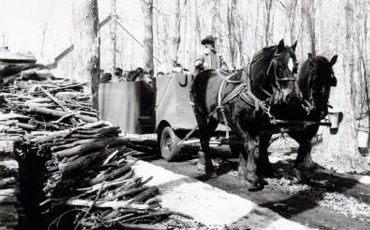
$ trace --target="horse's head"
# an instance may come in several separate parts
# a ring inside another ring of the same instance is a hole
[[[295,50],[297,43],[296,41],[291,47],[284,46],[284,42],[285,41],[281,40],[278,45],[274,53],[267,72],[268,77],[272,80],[273,84],[273,89],[275,92],[275,100],[277,103],[290,104],[294,103],[298,97],[298,91],[296,81],[296,77],[298,64],[295,53]]]
[[[328,111],[328,105],[330,90],[331,87],[335,87],[337,84],[337,80],[334,74],[332,66],[336,63],[337,59],[337,55],[334,55],[330,61],[326,58],[322,56],[318,56],[314,57],[310,52],[308,55],[308,60],[305,61],[300,71],[298,83],[301,90],[303,94],[304,99],[308,101],[312,107],[312,111],[314,116],[321,119],[327,115]]]
[[[296,76],[298,63],[295,54],[296,42],[290,47],[284,45],[284,40],[281,40],[278,45],[264,48],[262,52],[255,56],[251,65],[251,77],[253,82],[259,86],[256,88],[262,88],[266,91],[264,98],[266,98],[266,94],[269,94],[270,99],[276,104],[293,104],[298,98],[298,91],[296,81]],[[259,89],[260,93],[256,93],[260,95],[263,90]]]

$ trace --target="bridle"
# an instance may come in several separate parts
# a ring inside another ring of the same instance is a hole
[[[291,81],[296,81],[296,78],[294,77],[289,77],[279,78],[278,75],[279,63],[279,59],[282,55],[282,53],[278,53],[280,54],[274,54],[273,58],[271,59],[270,64],[267,70],[266,74],[269,75],[272,68],[273,70],[273,71],[275,82],[278,88],[280,88],[280,82]],[[294,65],[298,65],[297,61],[296,63],[295,61]],[[293,74],[297,73],[293,71]]]
[[[330,86],[328,91],[328,87],[324,87],[323,86],[324,90],[317,91],[316,92],[312,86],[313,83],[316,78],[317,80],[317,76],[316,72],[318,71],[314,71],[314,67],[312,63],[309,68],[309,73],[307,89],[306,94],[308,96],[308,100],[304,99],[305,104],[306,102],[307,107],[305,108],[308,114],[309,113],[317,107],[317,106],[314,99],[315,99],[315,95],[320,95],[319,97],[325,100],[323,100],[329,107],[328,102],[330,91]],[[334,74],[332,72],[330,77],[335,78]]]
[[[297,61],[294,62],[294,66],[292,71],[292,75],[291,77],[287,77],[279,78],[279,75],[282,73],[279,73],[279,64],[280,64],[279,60],[283,54],[284,53],[275,53],[272,58],[270,62],[269,66],[266,73],[268,77],[269,75],[270,77],[270,72],[273,71],[274,83],[272,86],[277,91],[281,91],[281,82],[293,81],[294,82],[297,84],[296,80],[297,78],[293,76],[297,73],[297,69],[298,63]],[[271,97],[271,94],[269,94],[269,97]]]

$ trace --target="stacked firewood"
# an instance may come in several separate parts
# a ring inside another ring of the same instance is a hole
[[[13,153],[13,141],[3,138],[0,137],[0,229],[14,229],[18,225],[18,221],[19,217],[18,214],[19,202],[17,196],[18,192],[17,178],[19,174],[19,166],[17,162]],[[0,126],[2,126],[1,117],[0,115]]]
[[[43,188],[46,200],[39,205],[47,208],[50,213],[59,206],[69,207],[76,212],[74,225],[84,229],[105,228],[138,229],[143,228],[166,229],[168,228],[157,223],[168,217],[171,213],[161,208],[157,198],[158,188],[147,186],[147,182],[136,176],[131,167],[134,162],[128,161],[128,156],[136,152],[124,145],[124,139],[118,137],[120,129],[105,121],[99,121],[97,111],[91,108],[89,95],[83,93],[84,84],[75,83],[43,73],[38,74],[41,70],[27,70],[7,79],[5,86],[0,94],[0,114],[4,117],[0,121],[0,136],[13,137],[21,140],[22,150],[26,149],[48,159],[46,164],[47,174],[47,180]],[[26,154],[23,150],[19,155]]]
[[[128,160],[127,157],[136,151],[121,146],[120,139],[108,138],[100,141],[96,141],[88,139],[74,142],[73,147],[69,144],[59,145],[52,148],[53,159],[47,162],[47,169],[51,175],[44,189],[48,199],[45,203],[50,201],[54,205],[64,204],[76,207],[80,207],[75,224],[80,225],[85,229],[100,227],[115,228],[121,228],[126,229],[125,226],[135,224],[138,226],[145,224],[157,223],[170,215],[170,213],[160,208],[158,199],[156,197],[159,188],[155,187],[146,186],[147,180],[143,181],[140,177],[137,177],[131,167],[134,162]]]

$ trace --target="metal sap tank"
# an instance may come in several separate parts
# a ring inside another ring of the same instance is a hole
[[[173,74],[164,75],[156,78],[156,83],[157,87],[156,98],[156,128],[161,122],[165,121],[169,123],[173,129],[186,129],[190,130],[196,127],[197,123],[194,115],[193,110],[190,104],[190,95],[189,97],[190,85],[192,80],[192,76],[188,74],[182,73],[171,73]]]
[[[139,134],[142,133],[142,128],[139,119],[142,116],[150,116],[150,110],[154,105],[154,91],[144,82],[138,81],[140,82],[127,82],[105,83],[99,84],[99,115],[100,119],[108,121],[115,125],[119,126],[123,133],[135,133]]]

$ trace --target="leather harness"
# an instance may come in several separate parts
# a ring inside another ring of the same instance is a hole
[[[250,78],[248,77],[249,81],[237,80],[229,80],[234,76],[239,73],[238,72],[229,75],[225,77],[220,85],[218,92],[218,105],[214,110],[210,112],[209,117],[213,116],[217,111],[220,111],[223,118],[226,129],[226,139],[229,139],[228,121],[227,121],[224,109],[224,106],[236,97],[239,96],[246,103],[250,105],[255,108],[255,111],[259,111],[261,109],[269,116],[270,122],[274,124],[275,120],[274,116],[270,112],[270,106],[263,101],[259,99],[252,93],[251,89]],[[240,84],[236,87],[230,93],[223,97],[224,90],[227,83],[232,84]],[[243,69],[242,74],[247,74]],[[222,74],[219,71],[216,72],[220,75]]]

